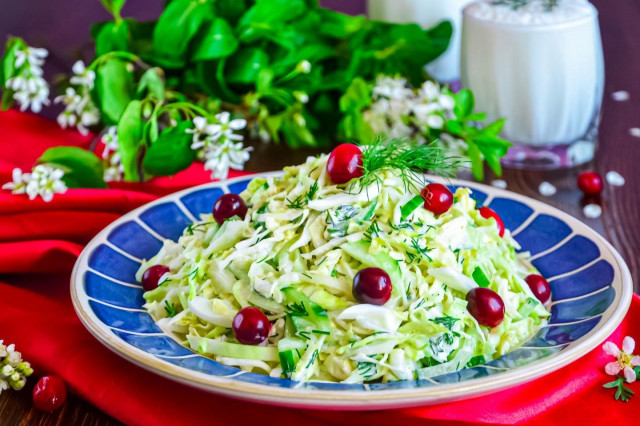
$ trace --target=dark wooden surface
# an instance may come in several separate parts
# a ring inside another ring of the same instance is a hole
[[[604,0],[593,0],[599,11],[604,43],[607,77],[603,118],[600,134],[600,146],[595,163],[577,169],[549,172],[528,172],[516,170],[506,170],[504,177],[510,190],[538,199],[567,212],[580,219],[606,237],[622,255],[631,270],[637,293],[640,288],[640,192],[640,138],[629,135],[629,128],[640,127],[640,28],[640,3],[636,0],[619,0],[614,3]],[[118,425],[117,421],[75,396],[70,396],[66,405],[60,410],[52,414],[40,413],[32,407],[30,391],[36,380],[31,378],[26,389],[20,392],[4,392],[0,397],[0,426],[11,425]],[[600,200],[604,213],[600,219],[586,219],[582,213],[583,199],[576,187],[576,178],[579,172],[588,168],[604,174],[613,169],[626,177],[626,186],[616,188],[607,186]],[[306,152],[293,152],[271,145],[258,147],[247,169],[254,171],[272,170],[302,161],[310,153]],[[558,188],[558,193],[552,197],[542,197],[538,192],[538,185],[543,181],[549,181]],[[611,92],[625,90],[632,96],[627,102],[614,102],[611,98]]]

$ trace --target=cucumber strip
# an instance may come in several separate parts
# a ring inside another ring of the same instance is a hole
[[[282,289],[288,309],[289,308],[292,321],[298,332],[302,331],[310,331],[313,329],[323,331],[330,331],[330,322],[326,312],[321,306],[315,303],[302,293],[290,287]],[[304,330],[300,329],[304,327]]]
[[[417,195],[414,197],[400,208],[401,216],[401,220],[403,221],[407,219],[411,213],[412,213],[420,206],[424,204],[424,200],[421,195]]]
[[[263,346],[245,345],[237,343],[232,343],[209,339],[201,337],[187,336],[191,349],[197,351],[202,354],[209,354],[226,357],[241,359],[248,359],[266,361],[279,361],[278,347],[272,346]]]

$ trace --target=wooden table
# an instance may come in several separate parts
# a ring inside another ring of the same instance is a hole
[[[592,0],[600,11],[600,19],[604,45],[607,79],[599,149],[595,163],[577,169],[549,172],[535,172],[515,170],[506,170],[504,176],[510,190],[538,199],[567,212],[581,220],[606,237],[623,256],[632,272],[636,293],[640,290],[640,180],[640,138],[631,136],[629,130],[634,127],[640,128],[640,27],[640,3],[636,0],[618,0],[614,6],[607,0]],[[30,388],[20,392],[4,392],[0,397],[0,426],[9,425],[116,425],[118,422],[77,397],[70,396],[66,405],[58,412],[51,414],[41,413],[34,409],[31,401]],[[598,219],[586,219],[582,213],[582,197],[576,186],[576,179],[579,172],[588,169],[593,169],[604,175],[607,171],[616,170],[626,178],[626,185],[622,187],[606,187],[600,201],[603,208],[603,216]],[[310,152],[291,152],[273,145],[259,146],[253,156],[247,170],[262,171],[278,169],[286,165],[303,161]],[[542,197],[538,191],[538,184],[546,180],[558,188],[558,193],[552,197]],[[625,89],[632,96],[627,102],[614,102],[610,93]],[[28,388],[35,384],[35,379],[30,379]]]

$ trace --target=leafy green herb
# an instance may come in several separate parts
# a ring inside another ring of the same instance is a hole
[[[381,231],[378,224],[374,221],[364,233],[365,235],[364,239],[370,242],[374,239],[372,238],[376,238],[380,235]]]
[[[377,367],[376,363],[367,361],[361,361],[357,363],[357,368],[356,366],[358,372],[365,380],[369,380],[377,374]]]
[[[625,380],[623,377],[618,377],[617,379],[611,382],[604,384],[603,387],[608,388],[615,388],[616,390],[614,397],[616,400],[620,400],[623,402],[628,402],[635,393],[629,387],[624,386]]]
[[[338,271],[334,269],[331,272],[331,277],[335,277],[334,278],[338,276]]]
[[[437,324],[443,325],[445,327],[450,331],[452,331],[455,323],[461,319],[457,318],[456,318],[448,316],[443,316],[445,317],[440,317],[431,319],[429,320]]]
[[[293,209],[302,209],[306,206],[307,202],[305,196],[301,195],[292,200],[290,200],[287,198],[285,199],[287,204],[286,204],[288,208]]]
[[[174,303],[169,304],[168,300],[165,300],[165,304],[164,308],[169,318],[173,318],[176,314],[176,307]]]
[[[399,175],[406,190],[417,190],[425,186],[424,172],[428,170],[435,174],[451,175],[459,163],[457,159],[445,156],[442,149],[434,144],[418,145],[406,140],[380,140],[373,144],[363,147],[363,176],[355,183],[362,189],[374,183],[381,184],[383,180],[379,173],[384,170],[393,170]]]
[[[308,201],[310,201],[314,198],[316,194],[319,189],[319,185],[317,180],[316,180],[309,189],[306,194],[305,197]]]
[[[479,355],[473,357],[467,362],[466,367],[469,368],[485,364],[486,360],[484,355]]]

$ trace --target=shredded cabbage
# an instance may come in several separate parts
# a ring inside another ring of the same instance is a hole
[[[457,188],[452,208],[438,217],[422,207],[418,189],[406,188],[394,170],[380,171],[376,184],[360,189],[356,184],[332,185],[325,173],[327,156],[308,159],[302,166],[285,168],[282,177],[255,178],[241,195],[250,209],[244,219],[230,218],[220,227],[209,214],[186,229],[177,243],[167,239],[158,254],[141,265],[137,278],[151,265],[162,264],[170,268],[157,289],[145,293],[145,308],[162,328],[192,349],[221,363],[277,377],[357,383],[377,381],[424,379],[487,362],[517,348],[545,324],[549,314],[524,282],[524,277],[533,271],[508,231],[501,239],[494,222],[479,215],[470,188]],[[382,267],[392,279],[393,295],[384,306],[358,304],[351,291],[354,276],[362,267]],[[480,325],[466,310],[465,294],[479,285],[490,287],[502,297],[506,308],[505,319],[496,329]],[[241,345],[234,337],[231,325],[235,314],[246,306],[256,306],[266,313],[272,324],[269,338],[259,346]]]

